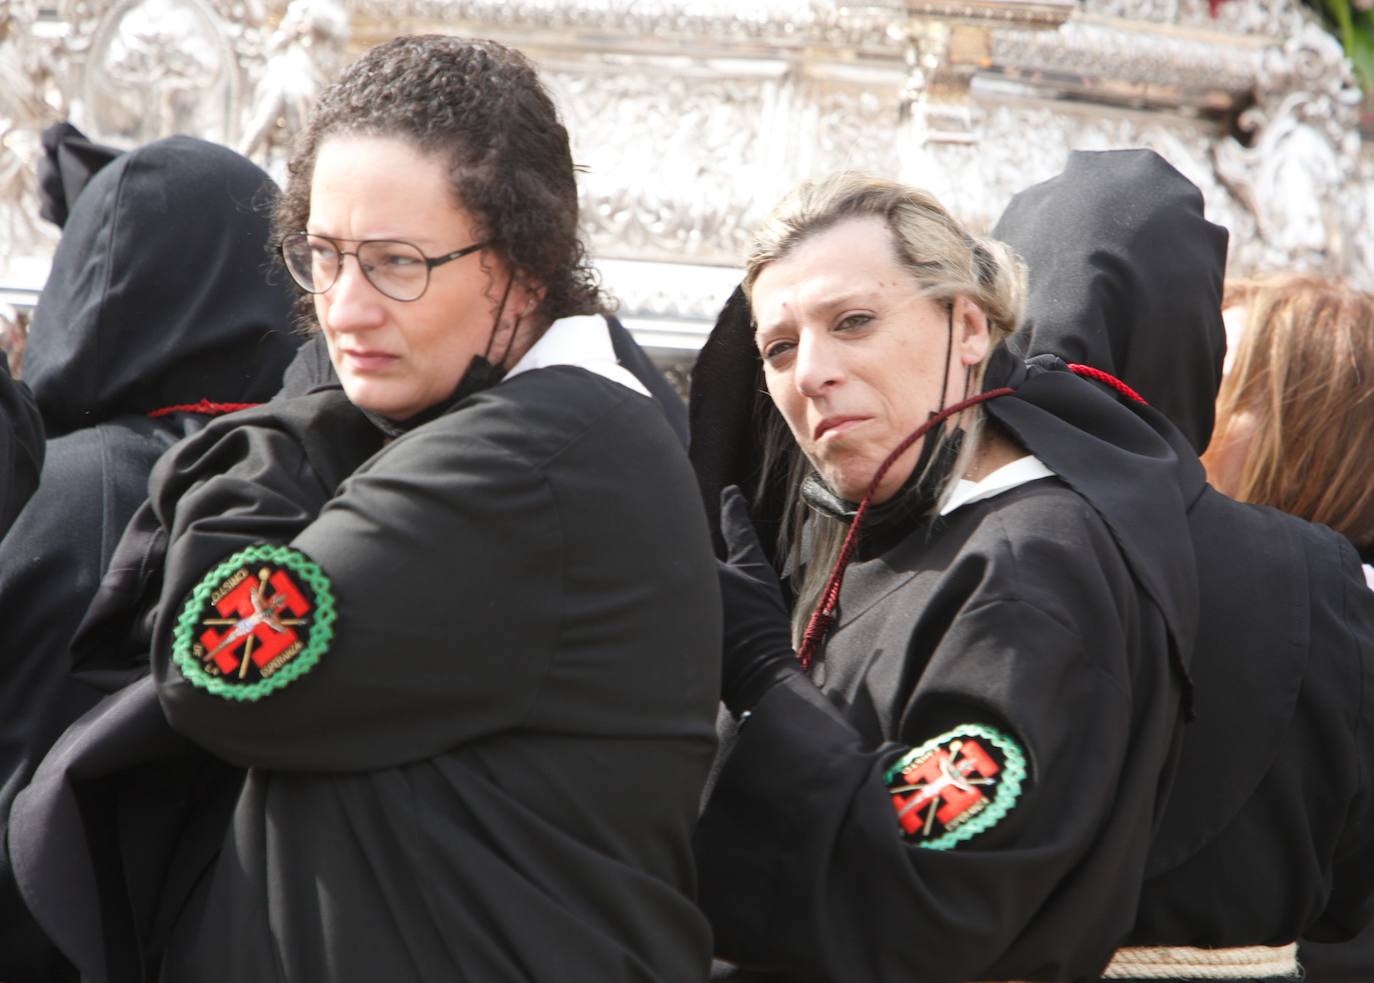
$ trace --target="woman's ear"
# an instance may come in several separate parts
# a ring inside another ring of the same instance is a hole
[[[960,363],[967,366],[979,364],[987,357],[991,346],[990,333],[986,317],[979,306],[967,298],[962,296],[955,299],[953,311],[953,322],[955,334],[955,347]]]
[[[546,295],[546,288],[541,284],[519,273],[516,280],[512,305],[519,317],[523,319],[532,316],[536,311]]]

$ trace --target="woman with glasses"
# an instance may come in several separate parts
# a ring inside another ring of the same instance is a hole
[[[296,151],[275,220],[286,269],[307,294],[306,325],[322,334],[337,377],[220,422],[163,458],[151,482],[149,510],[167,539],[152,645],[153,682],[170,726],[216,757],[247,770],[214,861],[181,901],[173,876],[160,881],[152,924],[164,926],[146,958],[166,981],[581,980],[700,981],[709,966],[709,929],[695,906],[690,836],[714,744],[720,611],[707,527],[687,458],[660,409],[616,359],[577,230],[577,196],[567,135],[529,61],[496,43],[435,36],[399,38],[365,54],[322,97]]]

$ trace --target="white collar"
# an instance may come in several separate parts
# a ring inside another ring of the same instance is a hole
[[[993,497],[1025,483],[1056,474],[1034,455],[1026,455],[995,470],[977,482],[960,478],[949,498],[940,510],[940,515],[946,515],[965,505]]]
[[[635,376],[620,365],[616,359],[607,322],[599,314],[563,318],[555,321],[504,377],[503,381],[528,371],[559,365],[574,365],[609,379],[645,396],[651,395]]]

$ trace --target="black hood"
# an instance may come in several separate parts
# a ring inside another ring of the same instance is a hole
[[[291,329],[293,293],[284,274],[270,271],[267,251],[269,208],[277,190],[264,171],[226,147],[179,135],[125,153],[93,176],[73,205],[34,316],[25,359],[25,379],[35,394],[50,438],[123,415],[198,402],[258,402],[271,398],[299,341]]]
[[[1127,383],[1178,427],[1199,454],[1210,440],[1225,344],[1221,305],[1228,232],[1204,218],[1201,191],[1158,155],[1148,149],[1099,152],[1073,151],[1062,174],[1015,195],[992,233],[1023,257],[1030,273],[1026,320],[1011,344],[1024,358],[1048,353],[1109,372]]]

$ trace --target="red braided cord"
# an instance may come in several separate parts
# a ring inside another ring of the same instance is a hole
[[[815,610],[809,618],[797,652],[797,657],[804,671],[809,669],[814,653],[832,625],[845,570],[850,561],[864,516],[881,480],[898,458],[933,427],[953,415],[976,404],[1015,392],[1012,388],[1002,387],[984,392],[951,405],[931,417],[903,440],[886,458],[879,467],[859,504]]]
[[[149,411],[146,415],[151,418],[155,418],[179,412],[195,413],[205,415],[217,415],[229,413],[261,405],[260,403],[215,403],[203,398],[194,404],[181,404],[169,406]]]
[[[1124,396],[1143,405],[1149,405],[1145,399],[1132,389],[1129,385],[1106,372],[1083,364],[1070,364],[1066,366],[1073,372],[1078,375],[1087,377],[1103,383],[1115,389]]]

